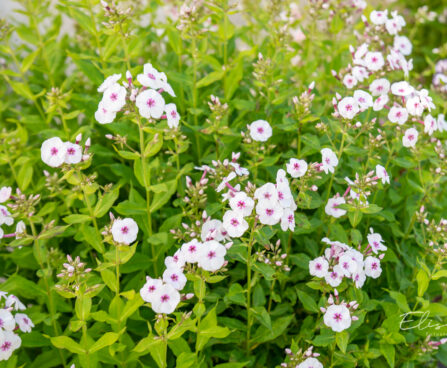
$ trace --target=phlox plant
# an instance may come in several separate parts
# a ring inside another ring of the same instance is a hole
[[[0,123],[0,367],[201,367],[233,368],[252,367],[320,368],[325,367],[437,367],[447,363],[447,273],[446,118],[447,102],[447,12],[442,3],[370,2],[363,0],[258,1],[200,0],[173,1],[17,0],[0,19]]]

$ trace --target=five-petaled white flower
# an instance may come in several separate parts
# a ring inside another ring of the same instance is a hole
[[[163,114],[165,107],[165,102],[163,98],[160,93],[159,93],[153,89],[147,89],[137,95],[136,100],[136,106],[138,107],[140,115],[145,118],[152,118],[159,119]]]
[[[286,163],[287,171],[293,178],[297,178],[301,177],[305,175],[307,171],[308,165],[306,161],[297,159],[295,158],[291,158],[289,162],[290,163]]]
[[[328,271],[329,265],[328,261],[323,257],[319,257],[310,261],[309,264],[309,273],[313,276],[320,277],[318,278],[323,278],[327,275]]]
[[[253,122],[248,126],[251,138],[255,141],[265,142],[266,141],[272,136],[272,129],[270,125],[267,121],[263,120],[257,120]]]
[[[377,258],[372,256],[368,256],[365,260],[364,264],[365,268],[365,273],[366,275],[375,279],[379,277],[380,276],[382,271],[380,263],[380,260]]]
[[[229,200],[229,204],[232,210],[236,212],[240,212],[245,217],[250,215],[251,214],[254,207],[254,201],[252,198],[248,197],[246,193],[244,192],[238,192]]]
[[[138,225],[133,219],[129,218],[122,219],[118,219],[114,221],[111,230],[114,242],[125,244],[128,245],[132,243],[136,240],[138,232]]]
[[[410,128],[406,130],[404,136],[402,140],[404,148],[405,147],[414,147],[418,139],[418,131],[414,128]]]
[[[31,332],[31,331],[34,326],[33,322],[32,321],[26,314],[20,313],[16,313],[14,317],[15,317],[15,320],[21,331],[27,333]]]
[[[382,184],[390,183],[390,178],[388,173],[386,170],[382,165],[378,164],[377,166],[376,164],[376,176],[380,179],[382,180]]]
[[[248,223],[243,217],[243,213],[239,211],[228,210],[223,217],[223,226],[226,231],[230,237],[241,237],[245,232],[248,228]]]
[[[172,313],[180,302],[180,295],[178,291],[170,284],[163,283],[154,293],[154,296],[152,297],[151,306],[155,313],[159,313],[168,314]]]
[[[213,240],[211,241],[204,242],[200,250],[198,265],[201,268],[206,271],[213,272],[217,271],[222,268],[225,262],[224,257],[226,253],[226,249],[223,245],[216,241]]]
[[[329,148],[324,148],[321,150],[322,160],[322,168],[326,174],[329,172],[334,173],[334,169],[338,164],[338,159],[335,153]]]
[[[178,290],[182,290],[183,289],[185,285],[187,280],[186,277],[181,269],[177,267],[172,266],[167,268],[164,272],[162,277],[164,282],[171,285],[176,289]]]
[[[108,110],[115,112],[119,111],[126,103],[126,98],[127,92],[126,88],[116,83],[111,86],[105,90],[102,101],[104,107]]]
[[[179,124],[180,119],[180,115],[178,114],[176,105],[174,103],[170,103],[165,105],[165,110],[167,119],[167,123],[170,129],[171,128],[177,128]]]
[[[354,117],[360,110],[359,106],[356,100],[352,97],[345,97],[338,103],[337,108],[340,115],[344,118],[349,119],[353,119]]]
[[[330,327],[333,331],[338,332],[348,329],[351,325],[351,318],[349,310],[345,305],[334,305],[329,306],[326,311],[324,317],[324,322],[326,326]]]
[[[41,158],[43,162],[49,166],[54,167],[58,167],[62,165],[65,160],[66,152],[64,143],[61,139],[57,137],[52,138],[48,139],[43,142],[41,148]]]

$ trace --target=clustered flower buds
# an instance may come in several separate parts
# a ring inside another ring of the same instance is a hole
[[[307,350],[303,352],[300,348],[295,354],[290,348],[286,348],[285,352],[287,356],[286,362],[281,363],[280,367],[287,368],[323,368],[322,364],[317,358],[321,354],[313,352],[313,346],[310,346]]]

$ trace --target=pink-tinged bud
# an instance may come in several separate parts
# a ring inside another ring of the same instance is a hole
[[[90,268],[88,268],[84,270],[86,271],[84,272],[88,273],[92,271],[92,269]]]
[[[282,262],[281,261],[277,261],[275,262],[276,266],[281,266],[282,264]]]
[[[185,295],[186,299],[188,300],[193,298],[194,296],[194,294],[193,293],[189,293]]]
[[[126,72],[126,78],[130,86],[132,83],[132,76],[130,71],[128,69]]]
[[[295,95],[292,99],[292,102],[296,105],[298,105],[299,101],[298,97],[296,96]]]
[[[334,300],[332,295],[330,295],[328,299],[328,302],[331,306],[334,302]]]
[[[442,338],[440,341],[441,344],[445,344],[447,342],[447,338]]]
[[[321,355],[318,353],[313,353],[313,357],[318,357]]]
[[[336,93],[336,97],[338,101],[342,99],[342,97],[337,91]]]
[[[318,188],[316,185],[312,185],[312,187],[310,189],[315,192],[319,189]]]
[[[284,266],[284,271],[288,272],[289,270],[290,272],[290,267],[286,266]]]
[[[191,232],[190,235],[191,237],[195,237],[197,234],[195,232]]]
[[[185,229],[189,229],[189,225],[185,223],[182,223],[183,228]]]
[[[175,229],[170,229],[170,233],[173,234],[177,233],[176,232]]]
[[[47,170],[43,170],[44,175],[47,177],[51,176],[50,175],[48,171]]]
[[[334,294],[337,298],[339,294],[337,290],[337,289],[334,289]]]
[[[84,154],[82,157],[82,161],[86,161],[89,160],[90,156],[89,154]]]
[[[115,219],[115,217],[113,213],[111,212],[109,212],[109,216],[111,221],[113,222]]]
[[[287,254],[285,253],[281,255],[281,258],[284,259],[287,257]]]
[[[192,179],[188,176],[186,176],[186,184],[188,188],[192,186]]]
[[[70,262],[74,261],[73,260],[70,254],[67,254],[67,260]]]
[[[287,364],[285,363],[281,363],[281,367],[287,368]]]
[[[378,258],[381,260],[385,257],[385,254],[383,253],[381,254],[380,254]]]
[[[357,321],[359,318],[357,316],[353,316],[352,319],[353,321]]]
[[[114,138],[115,137],[111,134],[106,134],[105,137],[110,140],[113,140]]]
[[[355,50],[353,46],[351,45],[349,45],[349,50],[351,53],[355,53]]]
[[[195,226],[200,226],[201,224],[202,223],[198,220],[197,219],[195,223],[197,225]]]
[[[85,145],[85,147],[86,149],[90,147],[91,145],[91,141],[90,137],[86,140]]]
[[[80,133],[76,136],[75,141],[75,143],[78,144],[79,144],[79,143],[82,139],[82,133]]]
[[[240,154],[240,152],[234,153],[233,151],[232,156],[232,162],[233,162],[237,161],[240,157],[241,152]]]
[[[229,242],[225,244],[225,248],[228,249],[230,249],[232,247],[233,243],[234,242]]]
[[[322,307],[320,307],[320,311],[323,313],[326,313],[326,308]]]
[[[315,88],[315,81],[312,81],[309,86],[308,88],[310,92],[312,90]]]
[[[355,126],[358,128],[360,128],[362,126],[361,122],[356,122]]]

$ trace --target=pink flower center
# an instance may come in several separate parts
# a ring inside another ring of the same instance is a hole
[[[374,270],[376,270],[378,267],[377,263],[373,262],[375,263],[372,263],[371,268]]]
[[[177,112],[173,110],[174,111],[170,111],[172,112],[170,113],[172,118],[176,118],[177,116]]]
[[[148,287],[148,292],[152,292],[151,293],[155,291],[156,289],[157,288],[153,285],[152,285]]]
[[[349,104],[345,106],[345,110],[347,111],[351,111],[353,107],[351,107],[353,106]]]
[[[127,226],[123,226],[121,229],[122,234],[127,234],[129,230],[129,228]]]
[[[191,253],[195,253],[196,251],[196,247],[195,245],[191,245],[190,247],[189,245],[188,251]]]
[[[268,216],[272,216],[274,214],[274,210],[272,209],[266,209],[266,211],[265,211]]]
[[[156,79],[154,75],[152,73],[148,73],[148,75],[147,75],[150,79],[155,80]]]
[[[264,131],[265,130],[261,127],[258,127],[257,130],[258,133],[262,134]]]
[[[414,139],[414,135],[410,134],[408,137],[408,140],[412,141]]]
[[[241,209],[245,208],[246,206],[245,202],[241,200],[241,202],[240,200],[237,204],[237,207]]]
[[[70,147],[67,151],[67,152],[69,155],[73,155],[77,152],[76,151],[73,147]]]
[[[11,342],[7,341],[5,341],[1,347],[0,347],[2,351],[6,351],[10,349],[11,347]]]
[[[289,215],[288,217],[288,221],[291,225],[294,221],[294,216],[293,215]]]
[[[176,274],[172,274],[170,278],[171,278],[172,281],[178,281],[178,275]]]
[[[52,156],[53,156],[57,155],[58,151],[59,150],[55,147],[52,147],[50,152]]]
[[[169,295],[165,294],[161,296],[161,302],[168,302],[170,298]]]
[[[146,104],[147,104],[149,108],[151,108],[155,106],[155,100],[151,98],[148,99]]]
[[[230,222],[231,225],[235,227],[239,225],[239,222],[236,218],[232,218]]]
[[[215,257],[216,257],[216,253],[214,251],[210,251],[207,256],[208,256],[209,259],[211,259]]]
[[[295,163],[294,165],[294,169],[297,170],[301,169],[300,168],[300,167],[299,163]]]
[[[340,322],[342,319],[342,315],[339,313],[335,313],[333,318],[335,318],[333,319],[337,322]]]

